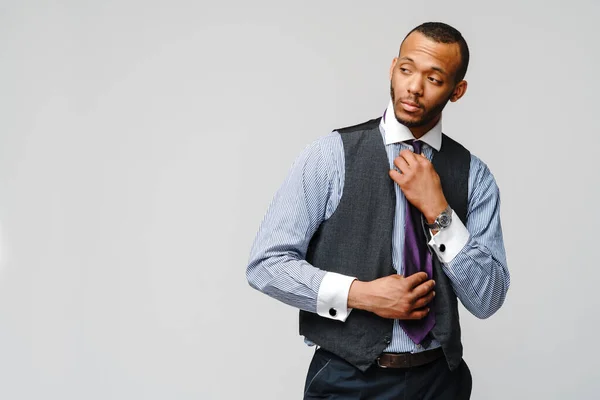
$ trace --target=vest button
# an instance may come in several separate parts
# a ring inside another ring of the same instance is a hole
[[[333,317],[335,317],[337,315],[337,311],[333,308],[330,308],[329,311],[329,315]]]
[[[384,341],[386,344],[390,344],[391,342],[391,338],[388,336],[387,335],[384,339]]]

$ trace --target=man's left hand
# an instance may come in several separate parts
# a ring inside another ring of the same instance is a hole
[[[395,158],[394,163],[401,173],[393,169],[388,172],[392,180],[397,183],[408,201],[421,211],[429,223],[433,223],[437,217],[448,205],[447,201],[443,193],[440,179],[431,162],[423,154],[416,154],[409,150],[405,149],[400,152],[399,156]]]

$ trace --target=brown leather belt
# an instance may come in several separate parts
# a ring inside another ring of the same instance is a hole
[[[377,358],[377,365],[382,368],[408,368],[421,366],[432,362],[444,356],[443,350],[440,347],[435,349],[416,353],[382,353],[380,357]]]

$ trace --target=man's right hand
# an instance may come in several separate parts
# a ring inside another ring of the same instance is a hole
[[[360,309],[372,312],[384,318],[405,320],[410,319],[422,319],[428,314],[429,310],[427,306],[432,300],[435,295],[434,288],[436,282],[428,279],[426,272],[418,272],[406,278],[400,275],[391,275],[368,282],[364,282],[356,280],[351,285],[348,297],[348,307]]]

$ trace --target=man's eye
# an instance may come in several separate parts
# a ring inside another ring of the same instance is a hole
[[[434,83],[439,85],[442,84],[442,81],[439,80],[432,77],[429,77],[429,80]]]
[[[407,68],[403,68],[401,67],[399,68],[401,72],[405,73],[409,73],[410,72]]]

